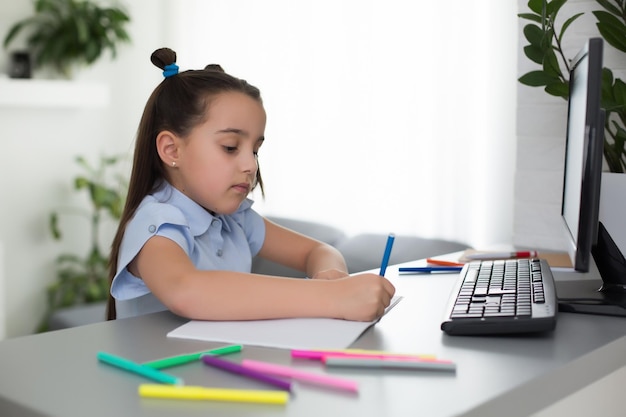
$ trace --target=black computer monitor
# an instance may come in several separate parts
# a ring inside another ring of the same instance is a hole
[[[603,41],[599,38],[592,38],[587,41],[581,50],[572,61],[570,73],[566,144],[561,213],[568,243],[568,250],[574,269],[581,272],[590,272],[591,260],[592,256],[601,275],[602,280],[581,280],[560,282],[556,283],[560,311],[626,316],[626,285],[615,284],[616,279],[626,284],[626,269],[620,271],[620,264],[613,261],[616,257],[624,261],[620,251],[614,244],[608,232],[599,220],[599,215],[602,169],[605,113],[601,108],[601,89],[603,58]]]
[[[571,63],[569,90],[566,144],[561,213],[567,232],[568,252],[575,270],[583,272],[589,271],[592,246],[597,243],[598,220],[602,167],[602,160],[604,121],[603,112],[600,107],[603,44],[602,39],[593,38],[588,41]]]

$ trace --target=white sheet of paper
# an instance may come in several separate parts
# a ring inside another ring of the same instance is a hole
[[[291,319],[255,320],[247,321],[203,321],[193,320],[169,332],[168,337],[222,342],[236,344],[292,349],[346,349],[366,330],[378,321],[360,322],[335,319],[315,318],[294,318]],[[395,295],[385,313],[386,314],[403,298]]]

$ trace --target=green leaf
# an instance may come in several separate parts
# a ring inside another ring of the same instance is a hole
[[[80,176],[75,178],[74,185],[77,190],[88,187],[91,185],[91,181],[84,177]]]
[[[561,97],[567,99],[569,96],[569,86],[567,83],[559,81],[559,82],[552,83],[547,85],[544,90],[549,94],[556,97]]]
[[[35,22],[36,22],[36,19],[32,18],[19,22],[18,22],[11,27],[4,39],[3,46],[6,48],[11,42],[18,33],[26,26]]]
[[[597,3],[601,5],[604,9],[613,14],[617,16],[621,16],[622,12],[614,5],[609,2],[611,1],[605,0],[596,0]]]
[[[613,121],[609,124],[615,129],[613,134],[610,129],[606,130],[611,138],[613,139],[613,143],[609,143],[605,134],[604,153],[605,159],[609,168],[610,172],[616,172],[623,173],[626,169],[626,159],[624,156],[624,148],[626,141],[626,132],[623,127]]]
[[[543,13],[544,1],[546,0],[528,0],[528,5],[529,9],[539,15],[542,15]]]
[[[552,20],[554,21],[558,13],[561,8],[567,1],[568,0],[554,0],[552,1],[547,3],[546,10],[546,14],[551,17]]]
[[[541,47],[546,34],[541,28],[536,25],[532,24],[528,24],[523,28],[523,32],[526,38],[530,44],[537,47]]]
[[[622,30],[624,29],[624,22],[614,15],[605,11],[592,11],[597,20],[600,25],[607,26],[615,29]]]
[[[117,202],[120,198],[117,192],[100,185],[94,185],[92,188],[93,192],[92,199],[95,206],[99,208],[105,207],[109,207]]]
[[[617,103],[621,105],[622,107],[626,106],[626,83],[625,83],[620,79],[616,79],[614,84],[613,87],[613,96],[616,102]]]
[[[528,20],[541,24],[542,22],[542,17],[539,15],[527,13],[521,13],[517,15],[519,16],[517,17]]]
[[[612,30],[605,27],[601,28],[598,28],[603,37],[610,45],[619,50],[626,53],[626,39],[621,34],[613,32]]]
[[[551,77],[558,79],[562,79],[563,77],[557,57],[553,50],[548,50],[544,58],[543,65],[543,69],[546,74]]]
[[[89,38],[90,32],[89,33],[88,23],[89,25],[88,19],[82,19],[78,17],[80,16],[75,16],[74,23],[75,24],[76,38],[77,43],[82,45],[89,42]]]
[[[550,26],[549,26],[545,32],[545,36],[542,40],[542,46],[546,52],[554,51],[555,50],[555,46],[553,46],[554,32],[554,28]]]
[[[603,11],[594,11],[592,12],[598,21],[599,24],[613,28],[619,30],[624,30],[624,22],[614,15],[610,13]]]
[[[613,75],[610,69],[604,67],[602,72],[601,87],[601,107],[608,112],[612,112],[615,108],[620,106],[615,102],[615,97],[613,89]],[[607,116],[608,119],[608,113]]]
[[[91,173],[94,171],[92,167],[88,162],[83,156],[77,156],[75,159],[79,166],[83,167],[85,170]]]
[[[58,226],[58,213],[54,212],[51,212],[49,218],[49,228],[54,239],[58,240],[62,238],[62,234]]]
[[[113,165],[117,164],[120,159],[119,157],[115,156],[108,157],[104,156],[103,158],[102,156],[101,162],[105,165]]]
[[[109,207],[108,208],[109,214],[110,214],[112,218],[119,220],[121,218],[123,210],[124,202],[123,198],[121,196]]]
[[[72,290],[67,289],[64,293],[61,294],[60,307],[69,307],[75,304],[76,297],[76,293]]]
[[[47,287],[46,295],[47,295],[48,304],[50,304],[50,305],[54,303],[55,297],[60,288],[60,284],[58,283],[53,283]]]
[[[57,259],[57,263],[61,264],[63,263],[76,264],[81,265],[83,262],[82,258],[76,255],[72,254],[61,254]]]
[[[532,45],[528,45],[523,48],[525,54],[531,61],[540,65],[542,65],[545,53],[542,49],[536,46]]]
[[[626,131],[623,127],[616,123],[614,123],[615,131],[616,129],[616,134],[615,136],[617,140],[622,142],[626,141]]]
[[[102,300],[106,299],[104,295],[101,290],[101,287],[96,283],[90,283],[87,288],[85,296],[85,300],[86,302],[90,302]]]
[[[593,13],[597,20],[597,26],[600,33],[603,37],[610,45],[623,52],[626,52],[626,24],[615,16],[605,11],[594,11]]]
[[[559,35],[558,38],[559,43],[561,42],[566,31],[569,26],[576,20],[585,13],[581,12],[567,19],[564,23],[562,27]]]
[[[86,43],[85,48],[85,56],[86,62],[90,64],[96,61],[99,56],[100,56],[102,51],[100,46],[98,42],[92,41],[90,41]]]
[[[602,83],[605,84],[612,85],[613,83],[613,74],[611,70],[607,68],[603,68],[602,73]]]
[[[534,87],[547,86],[545,85],[554,84],[561,81],[557,78],[548,76],[544,71],[532,71],[517,79],[522,84]]]

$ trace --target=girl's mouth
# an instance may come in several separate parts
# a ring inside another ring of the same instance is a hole
[[[241,184],[237,184],[232,187],[233,188],[237,191],[243,194],[248,194],[250,190],[250,185],[247,183],[239,183]]]

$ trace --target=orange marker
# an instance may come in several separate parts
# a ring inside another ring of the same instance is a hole
[[[435,265],[446,266],[463,266],[464,264],[462,263],[449,261],[427,258],[427,263]]]

